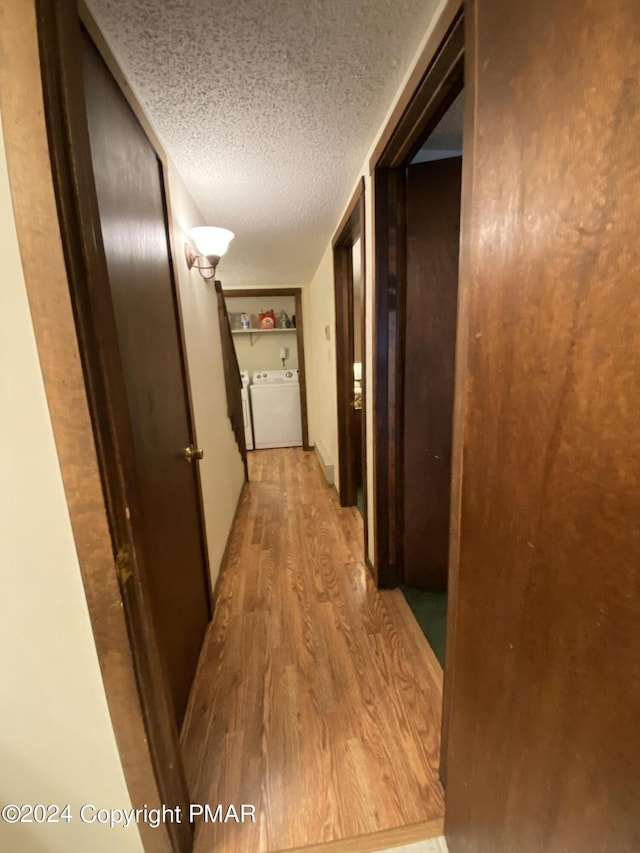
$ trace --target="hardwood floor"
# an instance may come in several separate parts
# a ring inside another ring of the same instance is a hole
[[[196,835],[196,853],[262,853],[285,850],[430,821],[435,835],[440,834],[444,807],[438,779],[442,671],[399,591],[377,592],[362,559],[362,521],[356,508],[341,509],[335,491],[326,484],[314,454],[293,448],[249,453],[250,476],[233,531],[214,616],[205,643],[183,731],[185,764],[192,803],[255,804],[256,823],[200,823]]]

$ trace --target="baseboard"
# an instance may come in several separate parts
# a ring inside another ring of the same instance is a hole
[[[377,585],[378,577],[377,569],[375,567],[368,554],[365,554],[365,563]],[[365,541],[365,548],[367,543]]]
[[[289,849],[286,853],[372,853],[390,848],[441,837],[443,835],[444,819],[440,818],[416,824],[378,831],[364,835]],[[283,849],[277,853],[285,853]]]
[[[208,625],[207,630],[208,631],[212,623],[216,605],[219,595],[220,587],[227,563],[231,539],[245,492],[249,486],[246,480],[240,491],[232,520],[230,525],[224,550],[220,563],[217,577],[215,583],[211,588],[211,620]],[[203,665],[204,653],[206,645],[206,634],[205,639],[202,645],[200,652],[198,663],[196,668],[184,717],[180,731],[180,740],[181,742],[191,714],[194,686],[198,683],[200,670]]]
[[[232,535],[234,531],[239,511],[242,504],[245,493],[248,488],[248,481],[244,481],[238,497],[237,502],[227,536],[225,547],[220,562],[217,577],[213,588],[212,597],[212,617],[214,612],[219,593],[221,583],[228,559],[229,552]]]
[[[320,442],[316,442],[315,447],[315,452],[326,480],[330,485],[334,485],[335,480],[334,473],[334,465],[328,462],[329,457],[324,447]]]

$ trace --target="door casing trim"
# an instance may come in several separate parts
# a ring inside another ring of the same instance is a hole
[[[298,287],[266,288],[228,289],[222,288],[223,296],[233,298],[269,296],[273,297],[284,296],[294,296],[296,316],[296,339],[298,354],[298,365],[300,388],[302,433],[303,447],[305,451],[312,450],[309,441],[307,391],[304,343],[304,322],[302,304],[302,288]]]
[[[351,356],[354,350],[354,324],[359,318],[363,351],[362,364],[362,423],[361,427],[362,457],[362,476],[364,496],[364,553],[368,548],[367,477],[366,414],[366,357],[365,353],[366,331],[366,247],[365,220],[366,210],[364,177],[361,177],[332,240],[334,284],[336,368],[339,480],[339,491],[340,505],[344,507],[353,506],[357,503],[357,491],[353,476],[352,465],[346,463],[353,458],[353,441],[350,423],[353,386]],[[360,258],[363,286],[360,318],[354,317],[352,249],[358,238],[360,238]]]

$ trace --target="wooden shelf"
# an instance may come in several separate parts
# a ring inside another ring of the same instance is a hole
[[[258,334],[289,333],[296,333],[296,327],[290,328],[259,329],[256,328],[246,329],[236,329],[232,330],[232,335],[251,334]]]
[[[238,329],[232,330],[232,335],[249,335],[250,344],[253,347],[256,341],[254,336],[267,334],[268,335],[276,333],[283,333],[296,334],[297,330],[294,326],[293,328],[255,329],[257,328],[245,329]]]

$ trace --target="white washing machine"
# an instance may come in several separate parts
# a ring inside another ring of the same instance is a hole
[[[241,379],[242,387],[241,392],[246,450],[254,450],[254,442],[251,412],[250,393],[249,389],[250,385],[250,375],[248,371],[241,371]]]
[[[298,370],[267,370],[254,372],[250,389],[255,449],[297,446],[302,446],[301,408]]]

